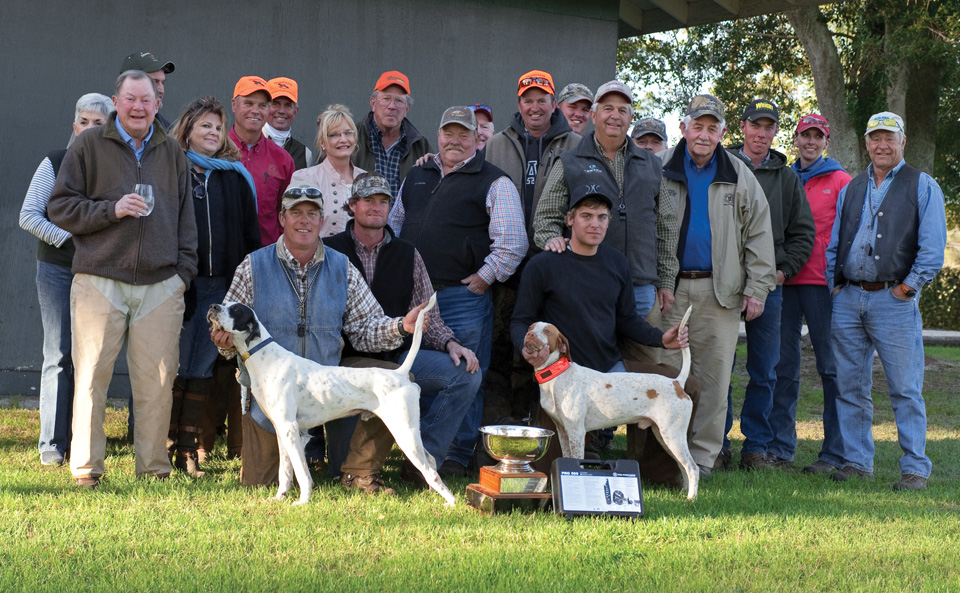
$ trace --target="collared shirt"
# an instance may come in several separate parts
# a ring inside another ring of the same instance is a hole
[[[504,282],[514,273],[527,251],[528,243],[518,190],[508,176],[501,176],[493,182],[487,192],[485,203],[487,213],[490,217],[489,234],[492,244],[489,252],[477,274],[490,286],[496,281]],[[389,225],[399,237],[405,214],[402,201],[402,186],[389,216]],[[442,177],[455,172],[467,164],[473,157],[460,162],[444,175],[440,154],[436,154],[433,159],[440,169]]]
[[[903,283],[918,290],[930,283],[942,266],[946,239],[944,195],[936,181],[926,173],[920,172],[917,194],[918,220],[918,250],[915,261]],[[876,188],[873,163],[867,166],[867,190],[859,227],[850,248],[844,268],[844,278],[853,281],[876,281],[878,272],[875,261],[872,256],[876,238],[876,216],[895,177],[902,169],[906,161],[902,159],[886,176],[880,186]],[[841,216],[848,186],[840,191],[836,207],[837,217],[831,233],[830,243],[827,252],[827,270],[826,277],[828,288],[832,291],[834,287],[834,275]]]
[[[401,346],[403,338],[398,329],[396,319],[384,316],[382,309],[359,272],[353,265],[349,263],[347,278],[348,285],[347,300],[342,322],[342,331],[347,335],[354,347],[361,351],[372,352],[390,351]],[[275,244],[278,258],[285,262],[294,273],[297,279],[297,289],[300,300],[305,300],[309,289],[308,273],[314,266],[321,265],[325,257],[325,248],[321,241],[311,261],[304,266],[288,251],[282,235]],[[224,300],[238,302],[251,306],[254,301],[254,286],[251,260],[249,254],[237,268],[231,285]],[[229,358],[236,354],[235,350],[220,351]]]
[[[376,160],[375,170],[386,178],[390,185],[392,195],[397,196],[400,188],[400,161],[406,151],[407,137],[402,125],[400,137],[394,144],[387,148],[383,147],[383,134],[374,120],[369,128],[369,140],[371,149],[375,156]]]
[[[750,165],[754,170],[759,168],[766,164],[771,160],[772,156],[769,149],[764,159],[758,165],[754,165],[752,158],[744,152],[743,148],[740,148],[738,152]]]
[[[454,332],[445,325],[440,315],[439,308],[435,308],[428,317],[427,323],[423,333],[424,344],[429,348],[435,350],[444,350],[447,343],[455,337]],[[392,240],[390,233],[384,231],[384,238],[370,249],[356,237],[351,227],[350,233],[353,239],[357,255],[363,268],[362,272],[368,284],[373,283],[377,260],[381,248]],[[418,251],[414,250],[414,263],[413,272],[414,286],[408,311],[428,300],[434,291],[426,268]]]
[[[153,123],[151,125],[147,135],[144,139],[139,149],[136,146],[136,142],[133,138],[123,127],[118,117],[116,120],[116,127],[121,137],[128,146],[134,151],[137,161],[140,162],[141,158],[148,143],[152,136],[154,129]]]
[[[716,175],[718,165],[715,151],[709,162],[702,168],[696,165],[688,152],[684,150],[683,159],[687,187],[689,214],[683,252],[680,256],[680,269],[688,271],[712,271],[712,235],[709,216],[709,189]]]
[[[289,186],[295,167],[292,157],[262,133],[255,144],[248,145],[239,138],[232,126],[227,135],[239,149],[241,156],[240,161],[253,178],[256,189],[256,199],[261,240],[263,246],[275,243],[282,233],[278,218],[282,196]]]
[[[569,209],[570,195],[564,176],[563,160],[557,159],[551,168],[535,214],[535,243],[542,248],[552,238],[562,236],[565,228],[566,214]],[[656,223],[657,243],[657,273],[660,278],[674,278],[677,274],[676,254],[661,246],[677,245],[680,229],[680,222],[672,211],[668,200],[658,198]],[[608,159],[596,139],[594,145],[598,153],[610,167],[613,172],[618,188],[623,186],[627,147],[626,142],[633,141],[627,138],[623,146],[618,150],[614,160]]]

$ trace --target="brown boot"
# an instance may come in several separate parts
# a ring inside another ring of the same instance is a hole
[[[195,477],[200,477],[206,473],[200,470],[198,462],[198,440],[200,432],[200,428],[205,412],[207,396],[203,391],[188,391],[183,393],[176,444],[177,452],[175,467]],[[191,379],[190,384],[197,382]]]
[[[184,392],[184,380],[179,377],[175,379],[172,395],[172,402],[170,422],[166,444],[168,458],[172,464],[177,442],[180,416]]]
[[[178,450],[174,466],[178,470],[184,472],[193,477],[197,478],[205,476],[205,472],[201,470],[198,460],[198,456],[196,451],[188,451]]]

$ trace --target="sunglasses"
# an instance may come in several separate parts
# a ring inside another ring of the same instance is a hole
[[[800,121],[801,124],[806,124],[825,125],[826,121],[820,118],[815,117],[811,116],[804,116]]]
[[[524,88],[535,84],[548,87],[552,92],[554,89],[552,82],[548,79],[540,77],[529,77],[519,80],[519,88]]]
[[[193,189],[193,197],[200,200],[204,199],[207,195],[207,190],[205,182],[205,176],[195,171],[191,171],[194,181],[198,184]]]
[[[891,126],[901,129],[902,128],[899,122],[893,119],[887,118],[883,118],[879,119],[873,119],[868,121],[867,126],[868,128],[872,128],[876,127],[880,125]]]
[[[470,109],[475,112],[479,110],[481,111],[485,111],[492,114],[492,110],[489,106],[481,104],[474,104],[470,106]]]
[[[301,197],[318,198],[322,198],[322,193],[318,188],[312,187],[299,187],[295,188],[291,188],[285,191],[283,195],[284,198],[297,198]]]

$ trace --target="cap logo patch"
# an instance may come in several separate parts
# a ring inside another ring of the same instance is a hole
[[[772,104],[764,102],[758,102],[754,104],[755,109],[766,109],[772,111],[774,110],[774,106]]]

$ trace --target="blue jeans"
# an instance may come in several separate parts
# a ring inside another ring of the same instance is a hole
[[[40,421],[39,452],[57,451],[65,455],[69,450],[72,435],[71,428],[74,387],[74,371],[71,353],[71,333],[70,294],[73,275],[70,268],[37,260],[36,283],[43,330],[43,360],[40,389]]]
[[[223,303],[231,278],[200,276],[194,279],[193,288],[196,292],[196,307],[190,320],[186,321],[181,330],[179,346],[179,368],[177,373],[179,377],[190,379],[212,378],[214,365],[219,353],[217,348],[210,338],[209,327],[206,317],[210,305]]]
[[[783,299],[782,286],[778,285],[766,298],[762,315],[745,323],[747,342],[747,361],[746,366],[750,379],[745,391],[745,396],[741,414],[741,431],[745,437],[742,453],[755,452],[766,454],[768,445],[773,437],[769,421],[776,378],[775,368],[779,360],[781,312]],[[728,400],[723,449],[730,449],[730,442],[727,436],[732,426],[732,384],[728,389]]]
[[[436,293],[438,309],[446,325],[453,331],[464,347],[471,349],[477,355],[480,367],[480,372],[484,378],[490,363],[492,343],[492,298],[490,289],[482,295],[473,294],[466,286],[445,287]],[[477,393],[466,413],[446,454],[446,458],[468,467],[474,457],[474,451],[483,414],[483,392],[481,388]]]
[[[420,400],[420,429],[422,441],[427,452],[431,454],[438,464],[442,463],[470,406],[474,402],[482,384],[482,372],[470,373],[465,370],[466,363],[461,358],[459,367],[455,365],[447,352],[421,349],[417,355],[411,370],[421,391]],[[404,352],[399,361],[401,365],[409,352]]]
[[[836,401],[839,390],[837,380],[836,360],[831,334],[831,299],[826,285],[784,285],[783,290],[783,304],[781,318],[780,360],[776,367],[777,383],[774,391],[773,404],[769,419],[773,437],[768,446],[768,453],[790,461],[794,459],[797,439],[796,428],[796,413],[799,397],[801,354],[801,334],[802,320],[806,319],[808,333],[814,350],[817,370],[821,378],[824,399],[823,414],[824,441],[817,459],[839,468],[844,460],[836,409]]]
[[[641,317],[646,318],[656,303],[656,287],[650,283],[649,285],[637,286],[633,287],[635,299],[635,307],[637,312]]]
[[[898,300],[889,289],[869,292],[848,284],[833,298],[832,323],[839,389],[837,404],[844,463],[864,471],[873,471],[874,445],[872,434],[873,404],[871,394],[874,353],[879,354],[886,377],[898,432],[898,440],[903,453],[899,463],[902,474],[912,474],[928,478],[933,464],[925,454],[927,420],[922,391],[924,367],[924,354],[922,338],[922,321],[918,306],[919,294],[908,301]]]

